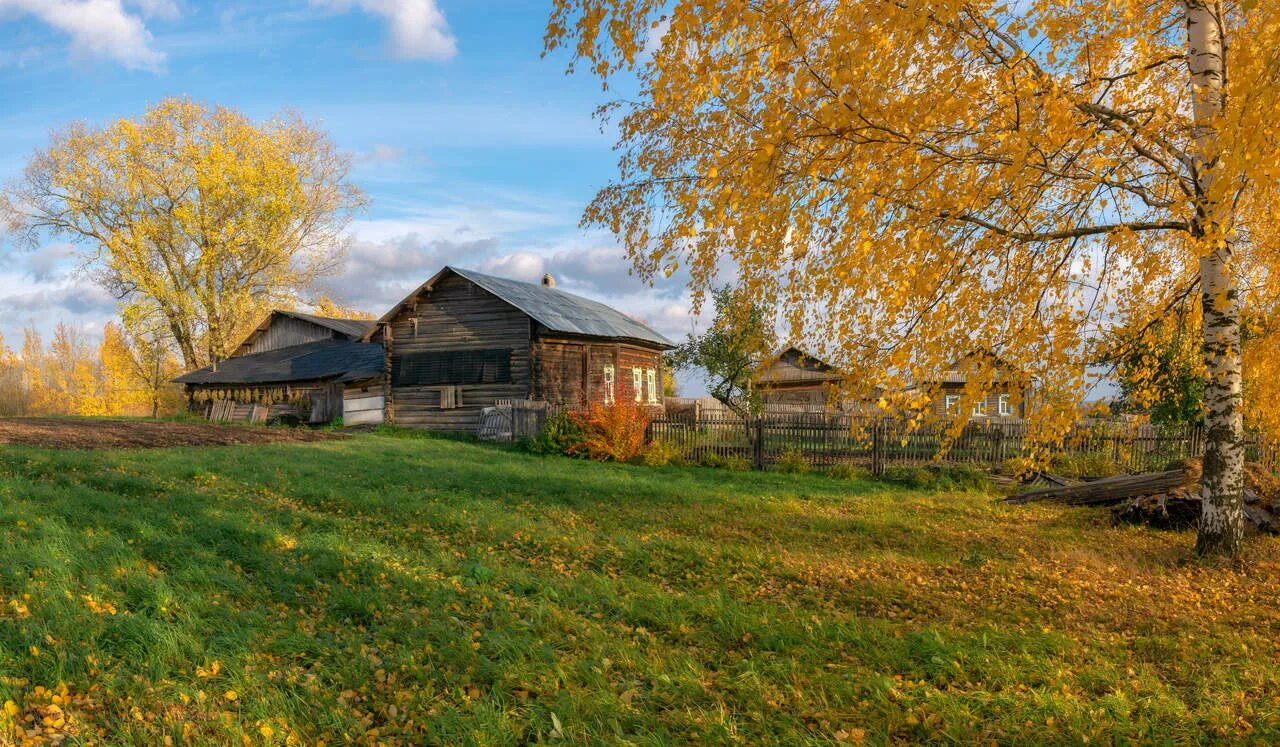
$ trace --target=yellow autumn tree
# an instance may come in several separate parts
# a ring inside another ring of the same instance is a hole
[[[322,316],[330,318],[365,320],[373,320],[378,317],[369,312],[342,304],[327,296],[321,296],[313,301],[311,305],[314,309],[316,314]]]
[[[156,104],[139,117],[119,120],[100,128],[77,123],[53,135],[50,147],[33,155],[20,181],[8,188],[3,205],[8,221],[36,241],[53,234],[81,242],[86,266],[103,285],[124,302],[149,305],[164,322],[166,332],[188,370],[227,356],[242,336],[272,307],[298,304],[300,295],[340,261],[345,227],[364,197],[347,179],[350,162],[323,133],[290,114],[257,123],[230,109],[173,97]]]
[[[176,412],[181,408],[182,397],[180,389],[171,381],[182,372],[180,365],[174,356],[162,332],[126,314],[123,324],[110,323],[105,327],[99,353],[103,380],[102,386],[109,414],[145,414],[153,417]]]
[[[28,401],[26,389],[24,383],[22,361],[14,351],[6,345],[2,334],[0,336],[0,416],[14,416],[27,414],[27,405]]]
[[[639,93],[606,109],[619,115],[620,176],[596,196],[584,219],[617,232],[644,276],[687,267],[699,293],[727,274],[778,310],[793,339],[812,341],[815,354],[849,373],[864,394],[883,388],[886,403],[921,413],[930,393],[910,388],[968,352],[981,351],[1038,382],[1030,413],[1044,443],[1067,429],[1086,385],[1087,340],[1112,327],[1138,329],[1188,298],[1200,298],[1207,384],[1207,441],[1198,552],[1235,554],[1242,539],[1243,446],[1240,323],[1242,311],[1271,302],[1280,263],[1280,230],[1275,209],[1280,152],[1280,7],[1255,0],[1026,0],[556,0],[545,37],[548,51],[563,47],[607,84],[621,73],[638,79]],[[998,373],[985,369],[970,382],[967,397],[980,397]],[[1275,369],[1248,368],[1265,379]]]
[[[26,328],[21,356],[22,375],[31,414],[45,415],[111,415],[103,390],[100,364],[89,341],[81,330],[59,322],[47,350],[39,333],[32,327]]]

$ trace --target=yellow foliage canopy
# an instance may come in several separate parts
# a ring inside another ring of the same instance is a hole
[[[584,219],[620,234],[636,267],[647,276],[687,268],[699,294],[727,275],[777,310],[791,337],[846,372],[865,396],[883,388],[885,401],[919,414],[929,398],[909,388],[967,353],[983,350],[1037,382],[1028,414],[1048,434],[1065,431],[1086,388],[1087,340],[1122,330],[1139,330],[1201,292],[1201,258],[1220,260],[1230,279],[1206,294],[1206,305],[1225,319],[1272,318],[1280,259],[1276,172],[1280,167],[1280,10],[1269,3],[1205,5],[1174,0],[839,0],[819,3],[806,0],[557,0],[547,31],[547,50],[564,47],[607,83],[621,71],[638,76],[640,95],[606,110],[620,113],[620,177],[596,196]],[[1256,335],[1246,354],[1253,421],[1280,434],[1276,339]],[[1189,28],[1202,12],[1218,24],[1229,47],[1229,77],[1189,47]],[[981,396],[983,372],[968,395]],[[1226,362],[1240,350],[1215,351]]]
[[[186,99],[166,99],[135,119],[122,119],[100,129],[77,123],[55,134],[48,149],[33,156],[20,183],[10,188],[5,200],[9,220],[36,240],[51,232],[71,237],[86,246],[84,261],[97,279],[119,298],[159,318],[188,369],[227,356],[242,336],[273,306],[295,306],[301,293],[336,265],[344,247],[343,232],[354,209],[364,203],[361,193],[346,181],[350,163],[324,134],[291,115],[256,124],[232,109],[208,107]]]

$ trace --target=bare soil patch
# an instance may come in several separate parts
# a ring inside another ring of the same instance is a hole
[[[98,449],[125,448],[158,448],[184,446],[258,444],[289,442],[311,442],[347,438],[345,434],[302,429],[138,420],[115,420],[43,418],[0,418],[0,444],[16,444],[50,448]]]

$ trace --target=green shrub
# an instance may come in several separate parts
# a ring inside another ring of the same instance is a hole
[[[879,478],[883,481],[916,490],[961,490],[986,491],[991,488],[990,478],[983,472],[975,468],[961,465],[930,465],[928,466],[896,467],[887,467]]]
[[[810,466],[804,455],[799,451],[795,449],[787,449],[780,457],[776,466],[777,471],[786,474],[804,474],[810,471]]]
[[[683,466],[686,462],[683,452],[677,445],[667,441],[658,440],[649,444],[642,457],[642,463],[649,467],[674,466]]]
[[[582,449],[587,437],[584,429],[577,419],[565,411],[549,416],[539,433],[524,444],[528,451],[536,454],[554,455],[584,456]]]
[[[752,462],[744,457],[737,455],[724,456],[714,451],[707,450],[703,452],[698,461],[701,466],[734,471],[748,471],[752,469]]]
[[[870,472],[862,468],[852,464],[843,463],[833,466],[826,471],[826,475],[834,479],[847,480],[862,480],[870,478]]]
[[[1108,455],[1101,452],[1090,452],[1055,456],[1049,466],[1049,472],[1065,477],[1109,477],[1118,475],[1124,472],[1123,468]]]

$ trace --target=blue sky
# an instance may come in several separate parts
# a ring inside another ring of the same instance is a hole
[[[607,301],[679,339],[691,325],[684,286],[671,280],[651,289],[632,276],[612,236],[577,228],[583,207],[615,171],[612,133],[602,132],[591,112],[606,99],[597,80],[587,75],[565,76],[566,56],[540,57],[548,3],[535,1],[413,0],[0,0],[0,98],[9,104],[0,116],[0,181],[17,177],[30,153],[47,142],[48,132],[80,119],[94,124],[134,115],[166,96],[183,95],[263,118],[288,107],[323,128],[356,159],[352,179],[367,192],[372,204],[352,227],[352,248],[344,271],[330,281],[334,295],[375,313],[383,310],[447,262],[533,280],[547,270],[558,276],[560,287]],[[60,319],[96,332],[113,315],[113,302],[76,271],[69,247],[51,241],[34,250],[19,250],[10,240],[0,251],[0,333],[15,348],[28,322],[45,331]]]

